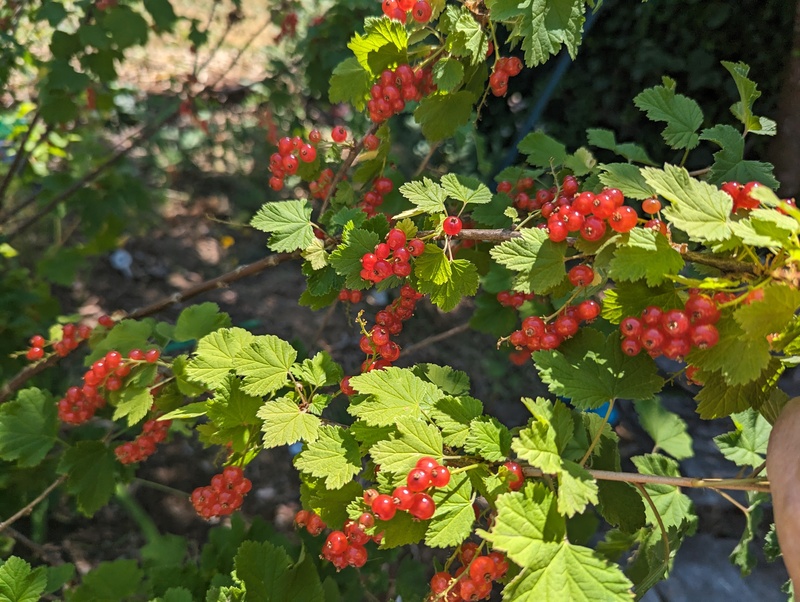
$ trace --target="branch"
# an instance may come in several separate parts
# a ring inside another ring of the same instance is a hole
[[[405,356],[415,352],[430,345],[469,330],[470,324],[467,322],[435,335],[429,337],[402,349],[402,355]]]
[[[29,125],[27,130],[23,135],[20,141],[18,149],[9,170],[0,184],[0,206],[2,206],[6,192],[15,174],[18,170],[27,154],[25,151],[25,147],[33,132],[40,117],[39,111],[37,109]]]
[[[634,484],[659,484],[680,487],[728,490],[756,491],[770,493],[769,483],[768,479],[732,479],[710,478],[673,477],[656,475],[587,469],[589,473],[597,480],[603,480],[623,482]],[[531,477],[541,477],[546,475],[539,469],[526,466],[523,470],[525,475]]]
[[[16,513],[1,523],[0,524],[0,533],[21,518],[31,513],[33,509],[53,491],[67,480],[67,475],[62,475],[52,483],[41,493],[37,497]]]
[[[352,165],[356,158],[363,148],[364,140],[367,135],[374,134],[378,128],[378,124],[373,124],[368,131],[351,149],[345,161],[344,161],[335,175],[328,192],[324,199],[320,209],[319,215],[323,215],[331,199],[334,194],[337,187],[347,171]]]

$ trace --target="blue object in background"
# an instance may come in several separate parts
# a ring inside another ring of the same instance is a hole
[[[609,402],[606,402],[601,406],[595,409],[587,410],[585,411],[589,412],[594,413],[602,417],[604,417],[608,411]],[[616,426],[619,420],[619,415],[618,408],[614,407],[611,412],[608,422],[611,426]]]

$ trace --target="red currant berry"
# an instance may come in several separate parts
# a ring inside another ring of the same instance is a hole
[[[35,361],[41,359],[44,355],[44,350],[40,347],[31,347],[26,354],[26,359],[30,361]]]
[[[331,134],[332,140],[337,143],[343,143],[347,138],[347,132],[345,128],[341,126],[337,126],[333,128]]]
[[[415,518],[419,520],[428,520],[435,514],[435,504],[431,496],[425,493],[416,493],[408,512]]]
[[[649,215],[653,215],[657,213],[661,210],[661,204],[659,200],[655,198],[650,198],[642,201],[642,210]]]
[[[578,287],[585,287],[590,285],[594,279],[594,271],[590,266],[581,264],[575,266],[569,270],[568,277],[573,286]]]
[[[456,236],[461,232],[462,228],[462,222],[460,218],[456,216],[448,216],[444,221],[442,225],[444,233],[449,236]]]
[[[414,497],[414,492],[409,488],[405,486],[397,487],[393,492],[392,495],[393,502],[399,510],[408,510],[412,505]]]
[[[451,476],[449,469],[445,466],[440,465],[434,468],[431,472],[431,483],[434,487],[438,488],[442,488],[447,486],[450,482]]]
[[[145,361],[149,363],[156,363],[160,357],[160,351],[157,349],[149,349],[145,354]]]
[[[427,0],[419,0],[413,5],[412,14],[413,19],[419,23],[427,23],[430,19],[432,15],[432,8]]]
[[[380,494],[372,502],[371,507],[373,514],[379,519],[385,521],[391,520],[395,515],[397,508],[392,497],[385,494]]]
[[[46,346],[46,341],[44,337],[40,335],[34,335],[29,341],[31,347],[38,347],[42,348]]]
[[[469,567],[469,575],[472,580],[478,582],[484,581],[486,582],[490,582],[494,580],[496,575],[496,568],[494,560],[488,556],[478,556],[473,559]]]
[[[512,478],[509,482],[509,487],[513,492],[521,489],[524,484],[524,475],[521,466],[515,462],[510,461],[503,464],[503,466],[511,473]]]
[[[423,468],[415,468],[408,473],[407,480],[407,484],[409,489],[414,492],[418,492],[423,491],[429,487],[431,483],[431,472]]]
[[[341,531],[332,531],[327,537],[324,546],[324,548],[332,554],[337,555],[344,553],[350,545],[347,536]]]

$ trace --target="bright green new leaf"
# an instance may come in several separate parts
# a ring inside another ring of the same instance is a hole
[[[447,196],[443,188],[438,184],[427,178],[423,178],[423,181],[417,180],[405,183],[399,189],[401,194],[413,204],[416,206],[416,209],[406,211],[396,216],[396,220],[424,213],[433,214],[442,213],[446,213],[445,203]]]
[[[678,487],[662,484],[647,484],[643,486],[649,494],[666,528],[679,527],[687,519],[694,520],[693,503]],[[680,477],[678,462],[661,454],[646,454],[631,458],[638,471],[642,474],[676,477]],[[651,507],[646,503],[646,510],[648,522],[654,525],[658,523]]]
[[[732,415],[735,430],[713,438],[724,456],[739,466],[749,466],[755,468],[763,463],[766,455],[768,442],[772,427],[766,419],[758,412],[751,408],[741,413]]]
[[[665,409],[658,399],[635,401],[635,408],[640,420],[641,425],[654,441],[656,448],[662,449],[678,460],[688,459],[694,455],[692,448],[692,440],[687,431],[687,426],[685,421],[677,415]]]
[[[601,164],[599,177],[600,181],[607,187],[611,187],[616,188],[622,191],[625,197],[641,200],[647,199],[655,196],[655,192],[646,182],[640,170],[637,166],[626,163]]]
[[[47,582],[47,571],[42,567],[33,570],[30,565],[22,559],[12,555],[0,567],[0,598],[5,602],[38,602],[45,589]]]
[[[441,177],[441,185],[448,196],[465,204],[469,204],[480,205],[489,203],[492,199],[492,194],[488,187],[476,179],[450,173]]]
[[[341,427],[323,426],[319,430],[319,437],[307,446],[294,460],[295,467],[318,478],[325,478],[325,487],[329,489],[339,489],[352,480],[361,471],[361,457],[356,439],[346,430]]]
[[[564,260],[566,249],[566,243],[553,243],[545,230],[534,228],[522,229],[522,236],[502,243],[492,248],[490,254],[495,261],[513,271],[520,272],[515,289],[524,292],[534,292],[538,294],[545,294],[563,282],[566,278],[566,272]]]
[[[624,354],[621,349],[619,335],[614,333],[606,337],[594,329],[585,328],[561,346],[558,351],[539,351],[534,354],[534,360],[541,377],[552,393],[570,399],[575,406],[582,409],[595,408],[612,399],[649,399],[660,390],[664,382],[657,374],[657,368],[650,358],[642,355],[631,357]]]
[[[722,374],[729,385],[742,385],[758,378],[770,361],[771,356],[769,344],[765,336],[751,337],[734,319],[722,319],[715,325],[719,333],[719,342],[709,349],[693,349],[687,357],[687,361],[705,371],[711,372],[718,371]]]
[[[679,252],[672,248],[668,239],[661,233],[653,229],[635,227],[619,240],[613,257],[609,264],[608,273],[609,277],[618,281],[634,281],[644,278],[648,286],[653,287],[657,286],[673,275],[680,273],[684,266],[684,261]]]
[[[714,186],[691,177],[685,168],[665,164],[664,170],[643,167],[642,172],[648,184],[672,204],[662,211],[666,218],[676,227],[687,233],[692,240],[703,242],[713,242],[727,240],[731,235],[730,222],[729,218],[733,204],[732,198]]]
[[[468,434],[463,446],[466,451],[476,454],[489,461],[504,461],[509,455],[511,444],[511,435],[507,427],[500,423],[495,417],[481,416],[470,423]]]
[[[430,456],[441,462],[443,442],[441,433],[438,428],[419,419],[406,417],[396,419],[396,424],[399,434],[391,436],[388,440],[380,441],[370,449],[370,454],[375,463],[381,466],[381,471],[405,475],[415,467],[417,461],[424,456]]]
[[[92,516],[96,511],[107,503],[113,493],[115,485],[115,478],[119,465],[114,453],[100,441],[82,441],[75,444],[66,451],[62,457],[58,467],[58,473],[67,475],[66,490],[76,496],[79,511],[87,516]]]
[[[589,472],[577,463],[565,459],[558,474],[558,509],[561,514],[571,517],[584,511],[588,504],[598,504],[598,485]]]
[[[552,550],[548,550],[549,554],[534,565],[525,567],[504,589],[504,600],[518,602],[559,602],[563,600],[574,602],[596,602],[600,600],[611,602],[633,601],[634,596],[631,590],[632,584],[622,571],[619,566],[610,564],[593,550],[564,541]]]
[[[489,42],[489,37],[482,26],[466,7],[456,7],[451,5],[446,8],[439,21],[439,28],[446,36],[445,46],[451,55],[469,57],[470,64],[475,65],[485,60]]]
[[[439,285],[426,281],[417,281],[416,287],[421,293],[429,295],[431,301],[444,312],[448,312],[454,309],[465,296],[471,296],[476,293],[479,283],[477,268],[473,263],[465,259],[457,259],[450,262],[451,276],[449,280]]]
[[[703,123],[703,114],[698,104],[690,98],[675,92],[675,82],[665,77],[663,85],[646,89],[634,98],[634,103],[640,110],[645,111],[649,119],[653,121],[666,122],[667,126],[662,133],[663,138],[672,149],[691,149],[697,146],[699,142],[697,130]]]
[[[575,424],[573,418],[573,414],[569,407],[560,400],[554,401],[540,397],[534,400],[529,398],[521,398],[522,402],[535,418],[547,422],[553,430],[557,449],[559,454],[561,454],[573,438]]]
[[[525,428],[519,431],[518,436],[512,441],[512,446],[518,457],[526,461],[532,466],[540,469],[546,474],[556,474],[561,470],[562,462],[557,444],[555,431],[545,419],[540,417],[534,417]]]
[[[389,521],[376,520],[375,532],[383,532],[384,536],[380,546],[381,549],[387,549],[419,543],[426,535],[430,521],[421,521],[414,519],[408,512],[397,512],[395,516]]]
[[[656,305],[666,309],[683,308],[684,302],[677,293],[676,287],[672,283],[655,288],[649,288],[644,280],[632,282],[620,282],[612,289],[606,290],[603,305],[602,316],[616,325],[626,316],[638,316],[649,305]]]
[[[476,99],[472,92],[464,90],[445,95],[439,94],[430,95],[422,99],[414,113],[415,121],[421,126],[423,134],[428,141],[435,142],[452,136],[460,126],[464,125],[469,121],[474,103]]]
[[[426,244],[423,254],[418,257],[414,263],[414,274],[419,280],[432,282],[433,284],[442,285],[448,282],[452,277],[452,270],[451,263],[449,259],[442,248],[434,244]]]
[[[617,143],[613,131],[605,129],[597,129],[595,128],[586,130],[588,143],[593,146],[604,149],[610,150],[616,154],[624,157],[627,161],[645,164],[652,166],[657,165],[648,155],[645,149],[634,143]]]
[[[549,168],[551,165],[556,166],[562,165],[567,158],[568,154],[565,146],[549,136],[541,132],[532,132],[524,137],[522,141],[518,144],[518,149],[522,154],[526,155],[528,164],[535,166]]]
[[[59,425],[57,418],[56,406],[49,394],[37,388],[27,388],[19,391],[15,400],[3,403],[0,407],[0,459],[11,462],[16,461],[19,467],[24,468],[38,466],[56,442]]]
[[[254,338],[252,342],[246,347],[242,348],[235,358],[235,369],[237,374],[244,377],[244,391],[250,395],[263,396],[278,390],[286,384],[291,367],[297,356],[297,351],[287,342],[274,335],[261,335]]]
[[[206,415],[207,409],[207,402],[205,401],[191,403],[169,412],[159,417],[160,420],[177,420],[194,418]]]
[[[272,202],[265,203],[252,219],[250,223],[255,229],[272,234],[268,243],[269,248],[276,252],[288,252],[305,249],[310,245],[314,238],[313,229],[310,221],[312,208],[308,200],[290,200],[286,201]]]
[[[427,546],[447,548],[458,546],[471,535],[475,518],[475,512],[472,505],[474,497],[471,483],[468,475],[462,473],[453,477],[447,487],[435,490],[433,497],[436,507],[425,537],[425,542]]]
[[[112,419],[116,421],[126,416],[128,426],[133,426],[142,420],[149,412],[153,404],[153,397],[148,387],[127,387],[120,391],[119,400],[115,409]]]
[[[751,408],[757,408],[769,400],[779,377],[785,368],[777,358],[773,358],[754,380],[736,385],[729,384],[726,377],[720,372],[713,372],[703,375],[704,386],[695,398],[698,402],[697,411],[701,418],[706,419],[720,418]]]
[[[116,602],[127,599],[137,593],[144,575],[136,560],[118,560],[110,562],[104,562],[85,575],[80,586],[76,588],[69,598],[70,602]]]
[[[405,28],[399,21],[391,20],[387,17],[368,17],[365,22],[365,35],[356,34],[348,45],[363,68],[374,75],[378,75],[385,69],[395,64],[408,62],[407,54],[408,34]]]
[[[460,397],[444,397],[437,401],[434,408],[429,414],[432,419],[442,432],[444,443],[450,446],[463,447],[470,432],[470,423],[483,414],[483,404],[477,399],[467,396]]]
[[[747,304],[740,305],[733,314],[736,321],[749,337],[762,339],[773,333],[781,333],[793,321],[795,312],[800,305],[800,291],[783,284],[772,284],[763,288],[763,299]]]
[[[364,254],[373,252],[380,239],[376,233],[360,229],[345,231],[342,243],[330,254],[329,259],[330,264],[338,274],[346,277],[346,288],[360,290],[368,287],[368,283],[359,276],[362,268],[361,259]]]
[[[291,369],[292,373],[300,380],[315,387],[321,387],[329,385],[338,384],[343,377],[343,372],[341,367],[332,358],[327,352],[321,351],[316,354],[310,359],[306,359],[300,364],[293,365]]]
[[[276,400],[265,403],[258,412],[257,416],[264,421],[262,429],[264,433],[264,448],[271,448],[294,443],[301,441],[312,442],[316,440],[319,435],[319,431],[321,424],[320,418],[309,413],[301,411],[296,402],[286,397],[282,397]]]
[[[321,240],[315,237],[309,246],[301,252],[301,256],[309,263],[314,270],[320,270],[328,265],[328,254],[325,248],[325,243]]]
[[[407,417],[414,419],[422,418],[423,411],[428,412],[443,395],[436,386],[415,376],[411,370],[392,367],[383,370],[373,371],[351,378],[350,383],[356,392],[370,396],[362,401],[351,403],[347,411],[372,426],[393,426],[400,417]]]
[[[362,453],[366,453],[372,446],[380,441],[389,438],[391,434],[396,434],[397,430],[393,425],[389,425],[380,427],[369,425],[363,421],[357,420],[348,429],[351,434],[360,442]]]
[[[337,65],[333,71],[329,83],[329,100],[332,104],[341,103],[350,103],[360,112],[365,106],[371,82],[371,73],[363,67],[355,57],[349,57]]]
[[[196,357],[187,364],[186,373],[189,378],[203,384],[212,389],[220,385],[227,377],[228,373],[237,366],[236,358],[242,349],[250,344],[255,338],[252,334],[240,327],[221,329],[205,336],[198,343]]]
[[[714,160],[708,178],[709,183],[719,185],[729,181],[736,181],[743,182],[758,181],[772,188],[778,188],[778,183],[773,174],[773,166],[769,163],[744,159],[745,141],[741,133],[731,126],[726,124],[720,124],[702,131],[700,139],[713,142],[720,146],[720,150],[714,153]]]
[[[427,363],[423,363],[414,365],[413,370],[415,374],[437,386],[443,392],[448,395],[458,396],[468,394],[470,389],[470,381],[468,375],[464,372],[450,367]]]
[[[261,397],[250,395],[244,391],[241,380],[231,374],[225,380],[217,389],[213,398],[205,402],[207,416],[218,427],[227,429],[262,424],[257,415],[264,402]]]
[[[177,319],[173,336],[176,341],[187,341],[201,338],[218,329],[230,327],[231,323],[229,314],[219,311],[219,306],[212,302],[208,302],[191,306],[183,310]]]
[[[453,58],[445,58],[436,62],[433,67],[433,80],[439,90],[446,92],[452,92],[460,85],[463,80],[464,74],[464,68],[460,61]]]
[[[544,483],[527,482],[524,488],[520,491],[503,495],[497,498],[497,515],[491,531],[478,530],[476,534],[491,543],[493,548],[503,551],[517,564],[524,567],[536,566],[550,558],[566,536],[566,525],[564,517],[558,513],[555,495]]]

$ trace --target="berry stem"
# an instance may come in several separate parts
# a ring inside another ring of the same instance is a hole
[[[323,215],[327,209],[329,203],[334,194],[339,183],[340,183],[347,171],[352,165],[358,155],[363,150],[365,137],[376,133],[380,124],[377,123],[372,125],[364,136],[361,136],[350,150],[347,157],[343,162],[334,176],[327,193],[320,208],[319,215]]]

